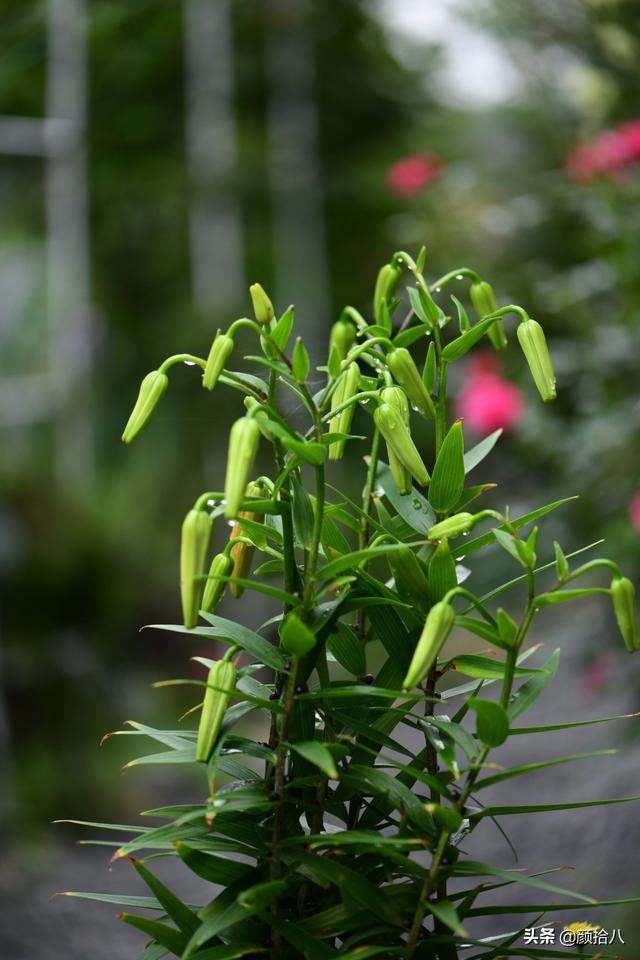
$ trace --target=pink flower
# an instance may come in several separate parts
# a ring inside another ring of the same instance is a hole
[[[640,489],[632,497],[629,503],[629,516],[632,527],[638,532],[640,532]]]
[[[591,140],[574,146],[567,155],[565,162],[565,171],[570,178],[579,182],[586,182],[600,176],[615,176],[640,161],[640,120],[633,120],[624,123],[613,129],[604,131]]]
[[[456,416],[463,419],[465,428],[476,434],[490,433],[500,428],[508,432],[514,429],[521,419],[524,408],[524,399],[519,389],[511,382],[503,378],[497,357],[491,354],[481,353],[472,359],[468,366],[468,379],[458,397],[456,407]]]
[[[388,190],[397,197],[404,199],[410,198],[418,194],[429,184],[439,177],[443,168],[443,161],[437,154],[429,152],[408,155],[398,160],[388,168],[385,179]]]

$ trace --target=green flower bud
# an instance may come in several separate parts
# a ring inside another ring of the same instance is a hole
[[[258,448],[260,436],[260,430],[256,420],[249,417],[242,417],[235,421],[231,428],[229,440],[225,487],[225,497],[226,501],[225,518],[232,519],[237,515],[240,504],[244,498],[249,476]]]
[[[374,422],[385,440],[388,448],[393,450],[399,460],[421,486],[425,486],[429,483],[430,477],[427,469],[411,437],[409,430],[397,408],[388,403],[381,403],[374,412]]]
[[[196,750],[196,762],[207,762],[213,750],[221,729],[226,711],[235,687],[237,673],[235,665],[231,662],[223,660],[215,663],[210,669],[208,676],[198,731]]]
[[[211,346],[203,376],[203,385],[206,389],[213,390],[226,363],[233,350],[234,342],[232,338],[218,330]]]
[[[497,310],[496,300],[492,286],[487,282],[482,280],[471,284],[470,293],[473,306],[481,319]],[[502,319],[498,318],[489,328],[488,335],[495,349],[502,350],[507,346],[507,337]]]
[[[354,396],[358,391],[360,380],[360,369],[354,360],[348,367],[332,396],[332,409],[336,409],[338,405]],[[355,403],[347,407],[331,420],[329,424],[329,432],[349,433],[355,410]],[[342,459],[346,441],[341,440],[329,446],[329,459],[333,461]]]
[[[409,351],[405,348],[395,348],[388,353],[387,358],[388,366],[395,380],[404,390],[409,400],[426,419],[435,419],[435,408],[431,397],[425,386],[418,370]]]
[[[412,478],[410,473],[396,455],[390,446],[387,450],[390,469],[398,491],[402,495],[410,495],[412,488]],[[408,400],[401,387],[385,387],[381,392],[381,400],[397,408],[406,426],[409,427],[410,421],[410,416]]]
[[[393,572],[397,588],[403,593],[409,595],[414,602],[422,602],[426,604],[428,597],[428,583],[427,578],[420,562],[411,548],[407,546],[400,549],[391,551],[388,556],[389,564]]]
[[[334,348],[342,362],[345,359],[356,338],[356,329],[353,323],[347,319],[342,319],[334,323],[331,328],[329,346],[329,356]]]
[[[638,635],[635,593],[634,584],[627,577],[615,577],[611,584],[611,593],[615,615],[621,635],[629,652],[633,652],[640,649],[640,636]]]
[[[460,512],[437,523],[429,529],[428,534],[429,539],[434,540],[452,539],[470,531],[476,523],[476,519],[473,514],[466,512]]]
[[[280,629],[280,636],[282,645],[287,652],[295,656],[303,656],[315,647],[316,641],[316,636],[310,629],[294,612],[288,614],[284,620]]]
[[[274,309],[271,301],[262,287],[259,283],[254,283],[249,288],[253,306],[255,317],[258,323],[265,326],[269,324],[275,315]]]
[[[168,376],[155,369],[145,376],[141,383],[138,396],[122,435],[122,441],[127,444],[132,441],[147,423],[168,386]]]
[[[451,631],[455,618],[455,612],[451,605],[442,601],[431,608],[428,615],[406,676],[403,682],[403,689],[410,690],[419,685],[428,674]]]
[[[518,325],[517,332],[518,339],[541,397],[546,402],[556,398],[556,381],[543,329],[538,322],[529,318]]]
[[[220,576],[229,577],[233,568],[233,562],[232,558],[224,553],[219,553],[213,558],[204,589],[201,608],[207,612],[215,612],[218,604],[222,598],[226,585],[225,581],[217,579]]]
[[[211,539],[213,523],[211,516],[205,510],[191,509],[186,516],[182,526],[180,560],[180,577],[181,595],[184,625],[188,628],[195,627],[203,596],[205,567]]]
[[[400,267],[394,263],[389,263],[382,266],[378,274],[374,291],[373,306],[374,315],[376,323],[381,323],[380,313],[383,303],[389,304],[393,298],[396,288],[402,272]]]

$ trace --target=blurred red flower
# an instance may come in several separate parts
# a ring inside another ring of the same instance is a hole
[[[565,171],[570,178],[579,182],[586,182],[600,176],[614,176],[640,161],[640,119],[622,123],[616,128],[604,131],[591,140],[574,146],[567,155],[565,162]]]
[[[502,376],[500,362],[495,355],[488,353],[481,353],[470,360],[468,367],[468,378],[457,398],[456,409],[456,416],[463,419],[465,428],[474,433],[481,434],[489,433],[501,428],[507,432],[515,428],[521,419],[524,409],[524,397],[516,386]]]
[[[629,503],[629,516],[632,527],[638,532],[640,532],[640,489],[632,497]]]
[[[404,199],[413,197],[419,193],[429,184],[439,177],[444,167],[443,161],[436,153],[424,152],[405,156],[394,163],[388,168],[385,180],[388,190],[396,196]]]

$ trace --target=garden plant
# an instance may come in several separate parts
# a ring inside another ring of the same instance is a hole
[[[183,353],[170,357],[145,377],[122,440],[136,439],[162,399],[174,364],[190,363],[207,390],[240,397],[227,448],[226,476],[198,497],[184,519],[179,557],[183,624],[155,626],[211,643],[210,657],[195,656],[201,675],[158,683],[191,685],[194,705],[173,729],[160,730],[132,720],[124,733],[157,741],[165,750],[132,760],[135,764],[201,764],[202,788],[192,803],[146,810],[144,825],[86,824],[116,832],[114,859],[127,858],[149,889],[149,896],[72,893],[122,906],[121,919],[144,934],[139,960],[172,956],[197,960],[231,960],[238,957],[331,958],[579,957],[585,950],[522,945],[523,928],[535,926],[547,912],[604,905],[557,883],[556,877],[469,859],[464,843],[475,830],[500,827],[503,818],[622,802],[622,798],[556,803],[546,796],[516,807],[483,802],[485,788],[550,766],[578,761],[596,754],[556,755],[553,732],[619,718],[597,718],[525,727],[521,718],[553,681],[561,650],[549,650],[538,667],[528,632],[539,610],[587,599],[608,604],[629,652],[639,649],[634,588],[613,561],[543,543],[537,523],[572,497],[543,505],[524,515],[512,516],[492,484],[466,482],[498,440],[499,430],[466,451],[462,421],[451,422],[447,389],[448,369],[478,344],[505,350],[511,326],[543,402],[555,398],[555,378],[543,330],[519,305],[497,307],[491,286],[468,267],[454,270],[430,284],[424,279],[425,249],[415,259],[400,251],[378,273],[370,320],[348,306],[332,328],[326,364],[314,370],[289,306],[279,318],[261,285],[250,288],[255,319],[241,318],[216,334],[207,359]],[[211,885],[202,905],[185,904],[158,876],[158,858],[170,858]],[[513,562],[513,577],[480,597],[465,585],[476,564],[491,565],[491,551],[502,548]],[[332,470],[346,452],[362,472],[362,495],[358,503],[333,486]],[[235,334],[246,327],[256,339],[251,372],[237,371]],[[254,590],[266,596],[275,613],[255,631],[244,624]],[[546,733],[548,761],[527,762],[527,737]],[[523,892],[517,905],[496,906],[493,890],[515,885]],[[215,613],[225,590],[239,601],[237,622]],[[500,766],[500,747],[517,736],[520,764]],[[481,652],[451,654],[445,645],[452,634]],[[271,456],[271,470],[256,477],[258,450]],[[492,936],[476,932],[477,919],[492,917]],[[445,306],[443,290],[451,284],[459,291]]]

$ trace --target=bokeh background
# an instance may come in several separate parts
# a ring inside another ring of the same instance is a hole
[[[506,430],[486,479],[501,482],[496,501],[527,509],[562,495],[581,494],[553,527],[568,551],[606,536],[608,552],[637,578],[640,562],[640,408],[637,388],[640,333],[640,7],[632,0],[200,0],[0,0],[0,721],[0,833],[0,954],[8,960],[136,956],[137,934],[121,931],[108,908],[48,898],[59,889],[135,888],[124,870],[107,872],[108,849],[74,846],[78,831],[50,822],[63,817],[125,822],[158,798],[194,787],[146,772],[118,773],[131,751],[125,737],[98,748],[100,737],[130,716],[168,726],[186,700],[149,688],[156,678],[183,675],[190,649],[179,637],[137,629],[178,618],[177,545],[181,519],[195,496],[221,478],[220,444],[240,402],[227,394],[202,395],[194,370],[174,368],[169,393],[153,423],[130,449],[118,440],[142,376],[172,352],[206,353],[216,328],[249,311],[248,284],[260,279],[280,310],[292,301],[317,363],[325,362],[328,328],[346,302],[368,312],[377,268],[397,249],[427,245],[431,278],[457,265],[470,265],[493,283],[500,303],[521,302],[546,328],[559,380],[559,400],[549,408],[539,405],[514,342],[499,361],[487,353],[466,366],[459,384],[467,434],[479,437],[501,425]],[[568,648],[563,694],[553,708],[559,720],[636,709],[640,696],[639,671],[626,660],[608,612],[595,605],[583,618],[556,617],[552,640]],[[535,822],[548,862],[582,862],[598,896],[637,895],[638,817],[631,807],[595,812],[596,833]],[[587,765],[542,790],[640,794],[636,726],[619,735],[620,758],[607,772]],[[636,957],[640,931],[631,914],[611,912],[599,922],[624,929],[624,956]]]

